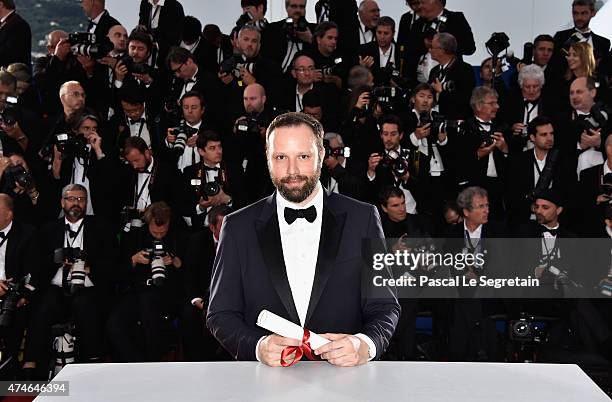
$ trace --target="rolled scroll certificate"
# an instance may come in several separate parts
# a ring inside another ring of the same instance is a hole
[[[267,310],[262,310],[259,315],[256,324],[261,327],[281,336],[294,339],[302,340],[304,336],[304,329],[298,325],[279,316]],[[310,331],[310,336],[309,341],[312,348],[314,350],[330,342],[330,341]]]

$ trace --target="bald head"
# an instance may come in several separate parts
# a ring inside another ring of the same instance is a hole
[[[581,77],[574,79],[570,86],[570,101],[571,105],[574,109],[585,113],[589,113],[594,103],[597,92],[593,78]]]
[[[264,87],[257,83],[246,86],[243,96],[243,102],[246,113],[260,113],[265,109],[266,96]]]
[[[62,30],[55,30],[47,34],[47,49],[49,54],[53,53],[58,43],[61,39],[67,39],[68,37],[68,33]]]
[[[71,116],[75,113],[83,109],[85,105],[85,93],[83,88],[78,81],[68,81],[61,85],[59,93],[61,102],[66,116]]]
[[[107,35],[111,42],[113,43],[114,47],[113,51],[118,54],[125,52],[127,50],[128,40],[128,34],[126,29],[121,25],[116,25],[111,27]]]

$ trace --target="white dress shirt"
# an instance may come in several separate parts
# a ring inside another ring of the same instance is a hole
[[[90,185],[89,180],[85,173],[85,160],[78,158],[74,158],[72,173],[72,177],[70,183],[79,184],[85,187],[88,195],[87,200],[86,215],[94,215],[91,197]],[[91,152],[91,146],[89,143],[87,146],[89,152]]]
[[[150,22],[150,26],[153,30],[154,29],[158,28],[159,24],[159,20],[161,11],[161,7],[163,7],[165,2],[165,0],[158,0],[157,5],[155,4],[153,0],[149,0],[149,2],[152,6],[151,12],[151,16],[152,18]]]
[[[430,160],[430,171],[429,169],[430,176],[441,176],[442,172],[444,172],[444,167],[442,159],[438,149],[438,145],[443,146],[448,143],[448,136],[443,142],[439,142],[436,138],[432,144],[433,156]],[[409,135],[409,137],[413,145],[418,148],[421,153],[429,157],[428,138],[429,137],[425,137],[419,140],[414,132]],[[413,112],[417,116],[417,120],[420,125],[420,117],[418,112],[413,108]]]
[[[375,36],[373,32],[367,29],[365,25],[360,21],[359,20],[360,28],[359,26],[360,32],[360,44],[362,45],[371,42],[375,39]]]
[[[135,198],[140,191],[140,195],[136,202],[136,209],[143,210],[151,204],[151,200],[150,195],[149,188],[154,161],[152,156],[151,162],[147,167],[147,173],[138,173],[137,181],[137,185],[135,189]]]
[[[151,145],[151,138],[146,121],[146,114],[143,110],[143,113],[140,119],[144,119],[133,123],[132,125],[128,118],[128,123],[130,131],[130,136],[135,137],[139,137],[143,139],[149,148]],[[146,111],[146,104],[144,109]]]
[[[192,147],[187,145],[184,149],[182,154],[180,156],[178,162],[178,169],[182,172],[184,168],[200,162],[200,156],[195,146]],[[198,122],[199,123],[193,125],[187,122],[185,123],[190,127],[199,130],[202,123],[202,121]]]
[[[91,27],[88,31],[90,33],[94,33],[96,28],[102,17],[105,13],[106,10],[104,10],[95,18],[90,21],[93,23]]]
[[[83,219],[81,219],[74,223],[69,222],[65,217],[64,224],[69,226],[70,230],[78,234],[74,238],[70,238],[68,230],[64,230],[64,242],[63,247],[67,247],[78,248],[83,249],[83,243],[85,227]],[[51,280],[51,284],[57,286],[62,287],[63,268],[60,264],[60,266]],[[95,286],[87,274],[85,281],[85,287],[90,287]],[[67,279],[70,280],[70,273]]]
[[[303,97],[305,93],[312,89],[313,89],[314,84],[311,84],[309,88],[301,94],[297,85],[296,86],[296,101],[295,108],[296,112],[302,112],[303,110]]]
[[[394,54],[395,50],[395,44],[392,43],[390,47],[388,48],[386,52],[384,52],[379,46],[379,66],[382,68],[386,67],[390,60],[392,64],[394,64],[394,60],[392,58]]]
[[[0,280],[7,280],[6,271],[6,254],[8,239],[4,240],[8,235],[12,227],[12,220],[0,233],[3,233],[4,237],[0,241],[2,242],[2,246],[0,246]]]

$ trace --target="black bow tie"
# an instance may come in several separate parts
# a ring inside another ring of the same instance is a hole
[[[131,125],[136,125],[134,124],[144,123],[145,121],[144,117],[139,119],[134,119],[136,120],[129,119],[130,126]]]
[[[486,122],[478,121],[478,124],[481,126],[490,127],[492,126],[492,122]]]
[[[527,109],[528,108],[532,106],[537,105],[539,103],[539,99],[537,99],[533,101],[524,100],[524,105]]]
[[[542,226],[542,234],[546,233],[547,232],[551,234],[552,236],[556,237],[558,233],[558,229],[550,229],[546,227]]]
[[[575,29],[575,33],[580,34],[584,39],[588,40],[590,37],[592,32],[590,31],[586,32],[582,32],[577,29]]]
[[[185,85],[189,84],[190,83],[196,83],[196,80],[190,78],[185,80]]]
[[[204,169],[207,171],[218,171],[221,169],[218,167],[210,167],[206,165],[204,165]]]
[[[293,209],[286,206],[284,210],[284,215],[285,219],[288,224],[292,224],[296,219],[300,218],[304,218],[310,223],[314,222],[317,214],[315,206],[314,205],[310,207],[305,209]]]
[[[0,232],[0,239],[4,239],[6,236],[7,235],[3,232]]]
[[[73,239],[77,236],[77,232],[72,230],[70,227],[70,225],[66,224],[65,228],[68,233],[69,237]]]

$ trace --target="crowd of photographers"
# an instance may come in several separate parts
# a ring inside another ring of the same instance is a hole
[[[612,237],[612,145],[609,105],[612,58],[609,41],[590,30],[589,21],[595,15],[594,0],[574,0],[572,10],[575,27],[553,35],[541,34],[525,46],[522,60],[507,52],[509,37],[495,32],[485,45],[492,57],[483,60],[478,77],[462,57],[476,52],[471,27],[462,12],[446,10],[444,0],[409,0],[406,14],[387,17],[374,0],[318,0],[316,23],[305,20],[306,0],[285,0],[287,17],[271,23],[265,19],[267,0],[241,0],[242,14],[229,34],[185,14],[178,0],[141,0],[138,27],[123,27],[105,8],[105,0],[82,0],[82,7],[89,23],[86,31],[73,33],[57,30],[47,33],[47,55],[31,60],[31,30],[16,9],[14,0],[0,0],[0,289],[4,355],[24,378],[41,378],[72,361],[82,361],[158,361],[168,358],[168,345],[180,345],[176,356],[189,360],[227,359],[204,324],[212,266],[223,216],[273,193],[265,156],[265,130],[274,117],[288,110],[306,113],[320,121],[325,129],[326,154],[320,179],[328,190],[379,206],[386,236],[401,239],[391,247],[406,248],[405,237],[453,237],[473,251],[483,238],[523,236],[549,239],[550,249],[534,250],[538,262],[571,249],[558,238]],[[501,360],[504,353],[487,346],[492,303],[405,300],[390,359],[435,358]],[[580,332],[580,348],[612,357],[612,336],[605,302],[523,306],[506,304],[505,312],[523,313],[517,325],[536,331],[524,314],[566,311],[573,325],[557,331],[558,345],[565,345],[567,332]],[[415,319],[421,310],[430,310],[441,346],[434,352],[415,347]],[[596,261],[581,286],[612,294],[609,253]],[[541,263],[531,275],[567,285],[569,273]],[[26,331],[23,362],[16,361]],[[475,278],[483,273],[471,268],[464,274]]]

